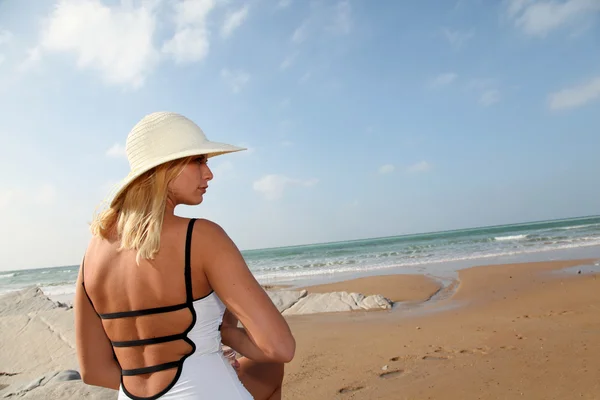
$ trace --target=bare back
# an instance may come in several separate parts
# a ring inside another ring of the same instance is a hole
[[[164,219],[160,248],[154,260],[141,260],[137,266],[135,251],[117,251],[119,244],[116,239],[105,240],[93,238],[85,255],[83,281],[85,289],[96,312],[100,315],[107,337],[112,343],[117,360],[124,371],[137,370],[135,374],[124,374],[123,383],[133,395],[142,397],[151,396],[163,390],[173,381],[178,370],[173,368],[142,374],[143,368],[177,362],[193,352],[193,344],[180,335],[192,326],[194,316],[189,307],[185,306],[187,300],[185,272],[186,258],[186,241],[190,225],[188,219],[171,216]],[[203,262],[201,253],[193,252],[191,259],[191,292],[195,301],[207,296],[213,291],[202,269]],[[131,315],[137,310],[165,308],[164,311],[145,315]],[[161,343],[144,343],[145,338],[177,338]],[[196,231],[190,244],[203,239]]]

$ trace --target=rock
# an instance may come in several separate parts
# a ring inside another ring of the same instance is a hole
[[[20,391],[25,392],[32,390],[43,384],[41,383],[48,379],[47,375],[34,380],[28,384],[23,387]]]
[[[73,307],[73,305],[69,303],[66,302],[56,301],[56,303],[59,308],[72,309]]]
[[[360,302],[360,307],[366,310],[381,309],[390,309],[393,303],[388,299],[380,295],[372,295],[363,298],[362,302]]]
[[[365,297],[364,295],[358,293],[338,292],[332,292],[330,293],[311,293],[297,301],[294,305],[284,311],[282,315],[292,315],[350,311],[361,310],[384,309],[390,309],[392,306],[392,302],[380,295],[373,295]]]
[[[381,369],[384,371],[387,371],[388,367],[388,365],[384,365]]]
[[[68,381],[79,380],[82,378],[81,377],[78,371],[72,370],[66,370],[57,374],[53,379],[57,381]]]
[[[2,383],[9,383],[12,389],[25,384],[52,371],[72,370],[77,369],[77,361],[75,347],[74,314],[72,310],[60,308],[39,290],[34,288],[8,294],[0,298],[0,370],[7,372],[19,372],[18,376],[11,377]],[[7,303],[12,300],[12,304]]]
[[[15,390],[6,389],[7,391],[2,397],[7,398],[32,399],[81,399],[81,398],[102,400],[109,399],[114,400],[116,397],[116,391],[109,389],[87,385],[74,377],[79,377],[79,372],[72,370],[50,373],[35,379],[29,383],[20,387]]]
[[[267,293],[279,311],[282,312],[289,308],[298,302],[299,300],[307,295],[307,291],[305,290],[298,291],[284,290],[279,290],[277,291],[267,291]]]
[[[51,300],[44,294],[42,290],[37,287],[31,287],[22,290],[6,294],[0,297],[0,317],[13,316],[19,316],[26,315],[32,312],[46,311],[58,308],[58,305]]]
[[[5,397],[18,396],[22,395],[48,383],[57,373],[55,371],[54,373],[50,373],[37,378],[24,385],[19,387],[15,391],[10,391],[3,396]]]

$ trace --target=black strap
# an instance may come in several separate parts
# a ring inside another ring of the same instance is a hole
[[[185,257],[185,273],[186,297],[188,305],[191,307],[194,300],[193,297],[193,293],[191,271],[191,245],[193,229],[196,219],[191,219],[189,222],[186,236]]]
[[[87,292],[85,285],[85,281],[84,276],[85,276],[84,272],[85,256],[84,254],[81,265],[81,282],[84,293],[90,304],[96,313],[98,315],[99,315],[96,310],[92,300]]]
[[[146,374],[157,372],[178,367],[180,366],[181,362],[180,360],[176,361],[161,364],[152,366],[134,369],[122,370],[122,376],[130,376]]]
[[[165,313],[180,310],[188,307],[188,303],[182,303],[182,304],[160,307],[138,310],[120,312],[101,314],[99,314],[101,319],[113,319],[129,317],[133,317],[149,315],[161,313]]]
[[[186,336],[183,332],[178,334],[170,335],[166,336],[151,338],[126,341],[110,341],[114,347],[129,347],[149,345],[153,344],[157,344],[184,339]]]

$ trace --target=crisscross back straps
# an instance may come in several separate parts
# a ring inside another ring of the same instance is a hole
[[[123,341],[112,341],[113,355],[117,358],[113,348],[119,348],[152,345],[180,340],[184,341],[190,345],[191,351],[184,355],[178,360],[145,367],[130,369],[122,369],[121,374],[121,386],[125,394],[133,399],[148,400],[157,399],[169,391],[177,382],[181,373],[181,368],[185,359],[195,352],[196,346],[187,336],[194,326],[196,322],[197,318],[193,304],[194,303],[191,270],[191,248],[193,228],[196,219],[190,219],[187,229],[185,245],[185,259],[184,274],[186,295],[186,299],[185,303],[174,305],[159,307],[137,310],[98,314],[101,319],[105,320],[136,317],[164,313],[172,312],[188,308],[192,315],[192,320],[189,326],[182,333],[151,338]],[[131,394],[125,387],[123,383],[123,377],[147,374],[166,370],[176,368],[178,369],[171,383],[164,389],[158,393],[152,396],[143,398]],[[82,277],[82,285],[85,293],[94,308],[93,304],[86,290]],[[82,260],[82,275],[84,266]],[[201,299],[211,294],[205,295]]]

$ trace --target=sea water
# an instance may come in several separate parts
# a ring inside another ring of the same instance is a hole
[[[242,253],[249,267],[259,282],[266,284],[293,284],[333,281],[348,277],[390,273],[414,273],[430,275],[439,278],[450,277],[459,268],[474,265],[552,259],[549,255],[561,254],[573,257],[585,256],[600,257],[600,216],[517,224],[359,240],[244,251]],[[12,271],[0,271],[0,294],[33,285],[40,286],[49,296],[65,296],[73,293],[79,265]]]

